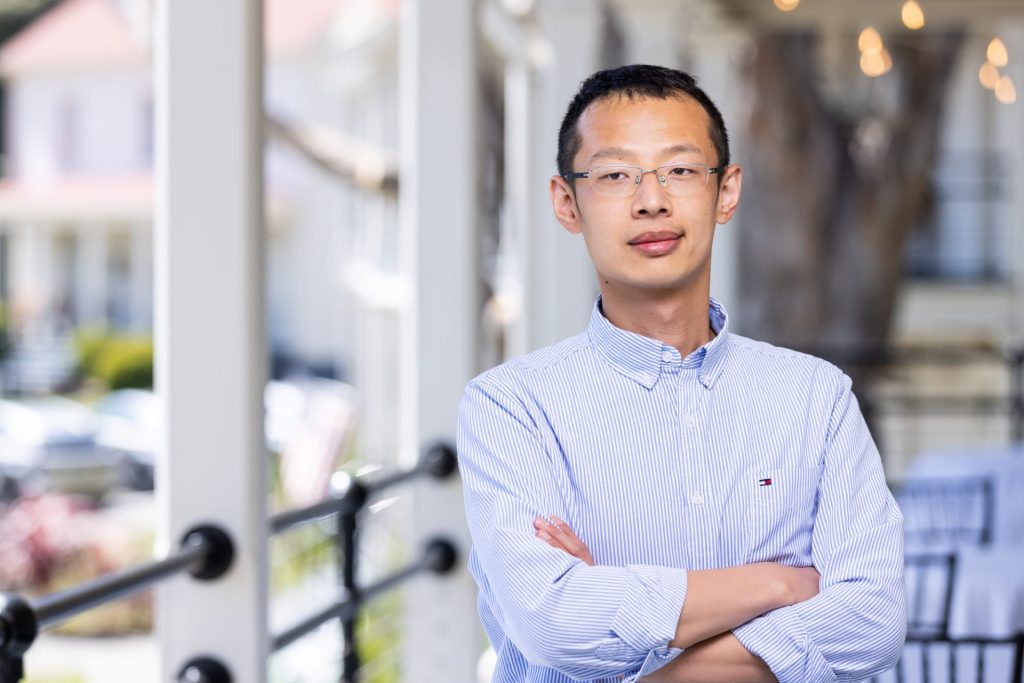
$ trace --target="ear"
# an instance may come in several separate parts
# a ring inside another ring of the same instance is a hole
[[[574,192],[567,181],[560,176],[553,176],[550,181],[549,188],[554,215],[560,224],[569,232],[573,234],[579,234],[582,230],[581,216]]]
[[[740,166],[733,164],[725,169],[718,194],[716,210],[716,223],[721,224],[728,223],[732,218],[738,206],[740,198],[742,181],[742,170]]]

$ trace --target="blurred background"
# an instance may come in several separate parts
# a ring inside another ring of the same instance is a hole
[[[905,676],[970,677],[984,661],[983,680],[1008,680],[1024,627],[1024,173],[1024,114],[1015,88],[1024,82],[1023,0],[385,0],[225,0],[262,24],[262,57],[255,65],[263,106],[254,115],[263,177],[246,196],[263,206],[239,244],[255,243],[260,272],[249,295],[262,310],[258,379],[262,441],[250,463],[266,487],[265,512],[297,508],[329,496],[336,471],[361,478],[410,466],[428,439],[451,439],[461,385],[490,365],[582,331],[598,288],[582,243],[562,231],[550,215],[547,192],[559,119],[580,81],[596,69],[646,61],[692,72],[723,112],[745,180],[740,212],[716,237],[711,293],[728,307],[736,332],[824,356],[849,373],[906,517],[912,626]],[[234,27],[197,9],[176,25],[173,4],[154,0],[0,0],[0,589],[38,596],[144,561],[163,548],[159,521],[189,506],[188,495],[161,494],[162,481],[217,476],[208,459],[172,448],[171,387],[186,363],[159,366],[164,349],[186,337],[197,386],[218,384],[216,341],[232,320],[161,313],[161,299],[192,274],[189,258],[167,257],[218,224],[183,229],[160,208],[173,205],[174,108],[182,91],[159,84],[177,64],[173,45],[183,45],[198,66],[219,59],[206,34]],[[366,604],[359,617],[360,681],[487,680],[487,646],[473,610],[476,589],[461,569],[467,545],[457,484],[404,491],[372,502],[361,519],[360,576],[368,582],[401,565],[427,529],[444,528],[462,543],[457,576],[419,580]],[[111,683],[168,680],[169,653],[188,637],[154,628],[154,598],[147,593],[84,615],[38,638],[25,661],[30,683]],[[336,528],[323,520],[266,541],[267,617],[274,632],[338,592]],[[343,632],[332,622],[268,657],[269,681],[342,681]],[[230,297],[238,284],[199,264],[195,286]],[[229,179],[206,178],[197,166],[195,176],[227,194],[239,190]],[[217,431],[221,412],[212,403],[203,424]],[[210,161],[224,153],[213,138]]]

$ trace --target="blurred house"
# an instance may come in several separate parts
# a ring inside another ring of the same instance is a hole
[[[149,3],[145,0],[64,0],[0,47],[0,76],[3,80],[3,175],[0,181],[0,291],[17,345],[13,353],[22,364],[40,367],[35,383],[45,391],[67,363],[66,336],[74,327],[89,326],[148,333],[153,323],[154,108]],[[337,375],[350,369],[353,337],[346,271],[366,274],[348,280],[359,283],[372,280],[379,264],[395,260],[386,197],[365,191],[388,176],[388,160],[378,148],[395,147],[395,3],[330,0],[269,0],[265,10],[267,144],[268,316],[271,346],[279,365]],[[339,128],[360,137],[358,142],[322,132]],[[203,116],[202,103],[196,103],[196,116]]]

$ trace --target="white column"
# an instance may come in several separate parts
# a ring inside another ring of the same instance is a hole
[[[158,541],[163,550],[176,547],[183,533],[198,522],[221,524],[235,541],[235,562],[227,575],[207,584],[179,576],[158,590],[157,625],[160,641],[162,681],[172,681],[181,666],[192,657],[206,652],[226,663],[235,681],[250,683],[266,682],[267,628],[265,469],[267,461],[262,434],[262,397],[266,367],[263,300],[262,83],[262,3],[258,0],[157,0],[155,16],[156,148],[157,205],[155,235],[156,311],[156,383],[163,402],[164,428],[157,459]]]
[[[536,73],[532,90],[535,124],[530,135],[529,187],[531,212],[528,218],[528,260],[524,281],[526,314],[529,318],[530,348],[536,348],[554,343],[584,331],[597,290],[595,273],[581,237],[569,234],[554,219],[548,191],[549,178],[558,171],[555,160],[558,129],[569,102],[583,80],[597,69],[601,19],[598,5],[588,0],[543,0],[538,6],[538,20],[548,43],[554,50],[554,57]]]
[[[153,223],[139,221],[131,225],[131,270],[130,274],[131,304],[131,319],[133,327],[140,330],[151,329],[153,316]]]
[[[679,64],[679,29],[678,14],[686,11],[687,5],[667,3],[662,0],[614,0],[612,6],[619,20],[625,39],[625,62],[631,64],[642,63],[677,68]]]
[[[107,262],[107,226],[103,224],[86,224],[80,233],[79,249],[76,255],[79,278],[75,288],[76,308],[79,315],[79,322],[86,325],[102,325],[106,322]]]
[[[38,225],[33,223],[19,223],[14,225],[10,239],[10,294],[12,302],[12,312],[18,319],[18,324],[28,324],[38,315],[45,301],[46,287],[40,268],[43,247],[40,242],[45,238]]]
[[[412,284],[411,306],[403,317],[402,377],[407,383],[402,391],[401,425],[403,461],[411,465],[425,441],[441,438],[453,441],[458,407],[465,383],[475,374],[477,320],[481,303],[476,273],[476,118],[477,104],[475,60],[476,21],[474,0],[405,0],[401,6],[400,53],[400,181],[399,214],[403,259],[402,270]],[[483,643],[475,608],[476,589],[465,568],[469,544],[460,489],[456,481],[442,486],[427,482],[415,487],[411,513],[414,544],[436,532],[455,539],[461,555],[455,572],[443,578],[418,578],[405,593],[406,619],[404,636],[403,683],[471,682]]]
[[[1004,40],[1010,45],[1011,55],[1018,55],[1012,76],[1018,91],[1018,100],[1012,105],[996,104],[1000,118],[995,137],[1007,146],[1006,160],[1009,170],[1005,191],[1010,199],[1005,217],[1011,233],[1010,246],[1012,253],[1010,260],[1013,309],[1010,313],[1009,327],[1016,343],[1024,343],[1024,232],[1021,228],[1024,224],[1024,170],[1024,126],[1021,122],[1024,114],[1024,70],[1020,56],[1024,53],[1024,20],[1006,21]],[[989,95],[986,91],[977,96]]]

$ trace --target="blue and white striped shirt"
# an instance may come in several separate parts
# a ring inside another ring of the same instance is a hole
[[[811,600],[768,613],[732,631],[747,649],[762,658],[781,682],[859,680],[892,666],[901,652],[905,628],[901,515],[886,487],[878,453],[862,417],[848,377],[823,360],[728,333],[727,312],[712,299],[709,318],[717,337],[683,359],[675,347],[612,326],[596,304],[586,333],[511,361],[478,376],[468,385],[460,408],[458,444],[468,520],[474,544],[468,567],[478,583],[480,617],[498,657],[494,683],[634,680],[663,666],[681,651],[669,648],[687,593],[687,571],[766,561],[818,568],[822,592]],[[560,515],[589,547],[597,566],[590,566],[534,537],[534,517]]]

